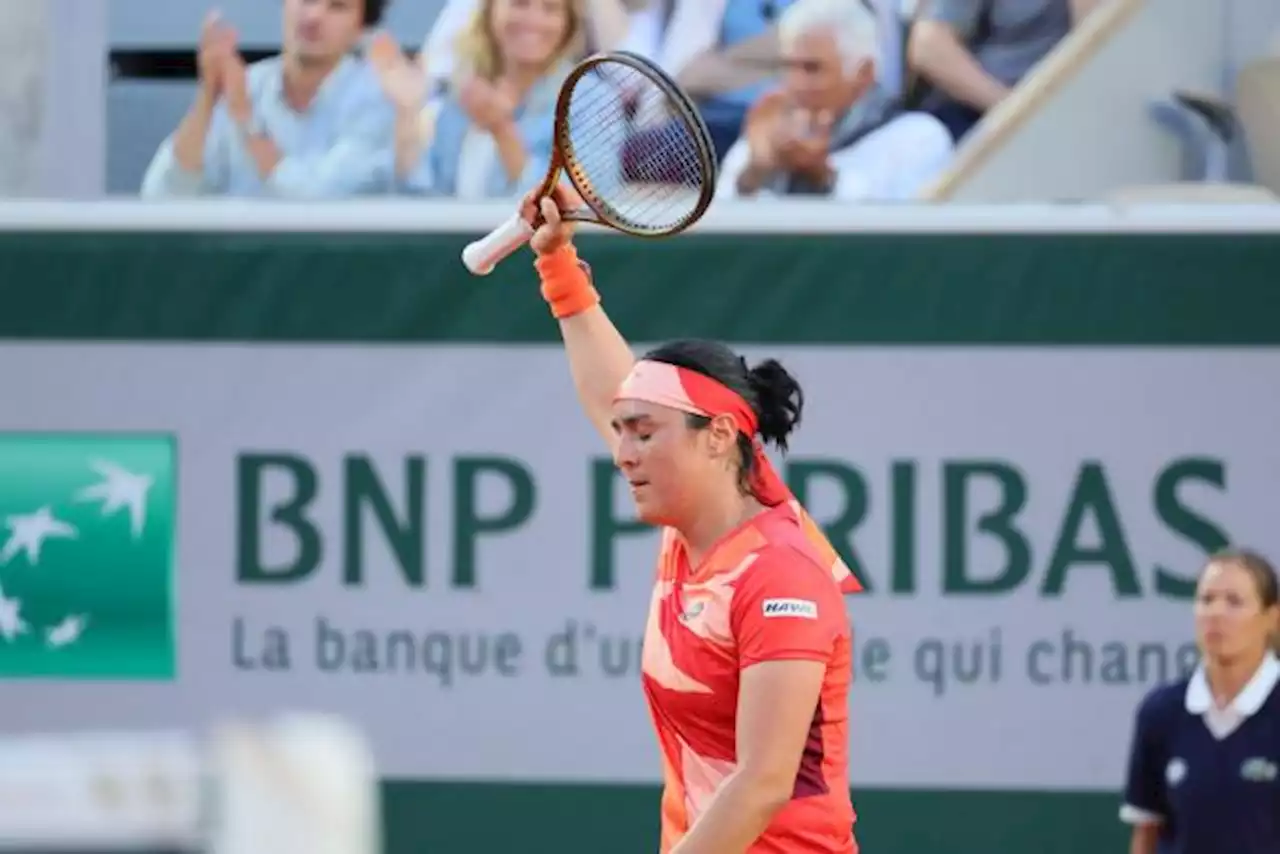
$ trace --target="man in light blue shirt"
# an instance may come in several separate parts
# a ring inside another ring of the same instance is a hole
[[[284,0],[283,53],[247,68],[236,50],[235,33],[214,15],[205,21],[198,54],[199,78],[196,99],[177,129],[159,148],[143,179],[142,196],[152,198],[216,195],[317,199],[390,192],[393,181],[394,111],[367,62],[352,55],[366,27],[377,25],[389,0]]]

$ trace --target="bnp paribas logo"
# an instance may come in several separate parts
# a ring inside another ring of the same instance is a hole
[[[0,434],[0,678],[163,680],[174,678],[175,662],[172,574],[176,525],[175,445],[172,437],[148,435]]]

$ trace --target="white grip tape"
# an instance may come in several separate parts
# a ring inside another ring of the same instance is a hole
[[[467,245],[462,254],[462,260],[467,269],[475,275],[486,275],[492,271],[496,264],[529,241],[534,232],[532,226],[519,215],[515,214],[487,235]]]

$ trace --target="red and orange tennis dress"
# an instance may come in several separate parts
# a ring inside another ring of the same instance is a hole
[[[669,852],[706,808],[717,788],[735,769],[736,714],[740,670],[761,661],[799,659],[825,662],[826,673],[790,802],[780,810],[749,851],[754,854],[851,854],[857,851],[848,777],[848,694],[852,677],[851,631],[842,596],[862,589],[813,521],[784,486],[757,443],[753,493],[769,508],[723,537],[698,566],[690,566],[685,543],[674,529],[665,529],[644,642],[643,686],[660,742],[664,777],[661,852]],[[665,364],[640,361],[621,388],[617,397],[643,400],[701,415],[733,414],[742,432],[755,436],[755,416],[739,395],[702,374]]]

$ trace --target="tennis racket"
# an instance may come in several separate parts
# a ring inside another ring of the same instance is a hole
[[[548,197],[564,174],[585,202],[582,207],[563,212],[563,220],[602,225],[632,236],[653,238],[674,235],[693,225],[711,204],[716,182],[716,159],[709,132],[690,99],[668,75],[651,62],[638,55],[620,51],[595,54],[575,66],[562,85],[556,105],[552,157],[537,197]],[[472,274],[487,275],[499,262],[528,241],[541,221],[531,223],[516,214],[484,237],[467,245],[462,254],[463,263]]]

